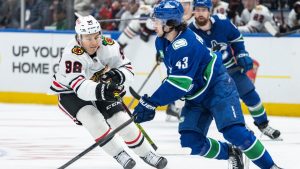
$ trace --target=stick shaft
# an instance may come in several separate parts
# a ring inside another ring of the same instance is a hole
[[[128,125],[132,122],[133,122],[133,121],[135,117],[133,115],[131,118],[122,124],[118,127],[116,128],[105,137],[92,145],[76,156],[60,167],[57,169],[64,169],[79,159],[92,150],[96,147],[99,146],[103,146],[104,143],[110,139],[118,132]]]

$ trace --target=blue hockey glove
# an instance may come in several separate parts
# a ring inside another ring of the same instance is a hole
[[[250,57],[248,53],[244,52],[246,53],[242,53],[238,54],[236,58],[237,58],[237,63],[241,68],[242,66],[242,73],[246,73],[249,70],[253,68],[253,61],[251,57]]]
[[[135,120],[133,120],[137,123],[139,123],[152,120],[154,118],[155,114],[155,110],[157,106],[156,106],[149,101],[149,97],[145,94],[146,95],[142,96],[140,100],[138,105],[136,106],[134,110],[133,115],[136,116]]]

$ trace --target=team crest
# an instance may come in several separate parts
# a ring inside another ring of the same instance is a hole
[[[106,37],[102,36],[102,44],[105,46],[109,45],[113,45],[115,43],[113,39]]]
[[[216,40],[212,40],[211,43],[211,48],[213,52],[220,51],[218,52],[222,52],[226,50],[227,48],[227,44],[222,42],[218,43]]]
[[[77,55],[82,55],[84,53],[84,49],[83,48],[78,46],[74,46],[72,49],[72,53],[76,54]]]
[[[174,50],[176,50],[180,48],[188,45],[188,41],[187,43],[186,39],[180,38],[182,39],[179,39],[172,43],[172,46]]]

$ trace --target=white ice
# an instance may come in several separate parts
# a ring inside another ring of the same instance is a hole
[[[32,105],[0,104],[0,169],[54,169],[59,167],[78,154],[94,143],[91,137],[83,127],[75,125],[72,121],[55,106]],[[227,169],[227,161],[207,159],[199,156],[192,156],[188,155],[186,149],[181,149],[179,143],[179,136],[177,132],[178,122],[165,122],[166,116],[164,112],[158,112],[154,120],[150,122],[141,124],[150,136],[159,147],[158,152],[165,155],[168,160],[168,164],[167,169]],[[270,141],[265,137],[261,137],[263,143],[272,156],[275,162],[280,166],[286,169],[300,169],[297,165],[299,161],[300,145],[300,118],[278,117],[269,117],[271,126],[279,129],[282,133],[283,141]],[[114,160],[97,147],[82,158],[78,160],[68,167],[68,169],[119,169],[123,168]],[[224,140],[213,122],[210,128],[208,136]],[[139,159],[137,156],[134,156],[137,162],[136,169],[143,169],[152,168]],[[253,120],[247,115],[246,120],[250,128],[254,130],[255,134],[260,137],[260,133],[253,124]],[[251,163],[250,169],[258,168]]]

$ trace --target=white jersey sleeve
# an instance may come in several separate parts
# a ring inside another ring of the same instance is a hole
[[[300,20],[297,20],[296,13],[294,9],[292,9],[289,14],[288,17],[288,25],[291,29],[292,28],[296,26],[299,26],[300,24]]]
[[[248,9],[244,9],[241,14],[240,20],[241,24],[240,22],[241,25],[245,25],[250,21],[250,17],[251,13]]]
[[[240,32],[254,33],[257,32],[267,32],[264,27],[264,23],[268,20],[271,24],[275,25],[275,23],[273,19],[273,15],[268,9],[268,8],[262,5],[257,5],[252,11],[250,15],[250,19],[248,23],[247,24],[243,26],[239,26],[238,28]]]

